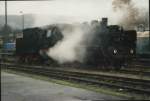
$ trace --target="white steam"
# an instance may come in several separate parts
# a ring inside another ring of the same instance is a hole
[[[82,47],[82,45],[84,41],[85,38],[83,37],[87,36],[84,34],[88,34],[80,27],[78,26],[74,26],[70,29],[66,29],[66,28],[63,30],[62,31],[64,37],[63,40],[59,41],[55,46],[49,49],[48,54],[51,57],[55,60],[57,60],[59,63],[72,62],[76,61],[81,62],[83,61],[86,48],[84,47]]]

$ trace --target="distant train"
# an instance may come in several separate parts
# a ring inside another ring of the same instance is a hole
[[[16,44],[13,42],[9,42],[11,43],[5,43],[3,44],[3,48],[4,50],[2,51],[9,52],[14,52],[16,48]]]
[[[86,46],[87,48],[87,52],[85,56],[85,59],[84,64],[94,66],[100,66],[106,68],[116,69],[120,69],[123,65],[127,64],[135,57],[136,53],[136,31],[134,30],[123,30],[123,28],[117,25],[107,25],[107,18],[102,18],[101,22],[96,21],[91,24],[90,27],[93,30],[92,33],[94,36],[90,44]],[[54,46],[58,41],[63,39],[63,37],[62,33],[58,27],[54,26],[48,29],[36,28],[32,28],[24,29],[23,32],[23,38],[20,38],[16,39],[16,54],[18,58],[19,61],[26,62],[40,62],[45,61],[49,59],[53,61],[50,56],[49,58],[46,53],[48,49]]]

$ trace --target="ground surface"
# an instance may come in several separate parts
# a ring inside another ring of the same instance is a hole
[[[82,89],[71,87],[66,86],[53,83],[46,81],[36,79],[19,75],[9,73],[5,72],[1,72],[1,100],[4,101],[87,101],[109,100],[117,100],[121,99],[121,98],[108,95],[98,93]]]

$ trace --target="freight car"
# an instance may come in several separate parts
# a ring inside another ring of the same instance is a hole
[[[99,67],[101,67],[115,69],[119,69],[123,66],[130,63],[129,62],[135,57],[136,53],[136,31],[134,30],[125,30],[121,27],[117,25],[107,25],[107,18],[102,18],[102,20],[101,22],[95,21],[92,22],[92,30],[93,30],[92,34],[95,34],[92,40],[90,45],[88,47],[87,52],[88,50],[85,60],[86,58],[86,64],[97,65],[103,65]]]
[[[17,38],[16,41],[16,52],[17,58],[18,60],[16,61],[31,63],[36,62],[40,63],[49,58],[50,59],[47,55],[46,53],[50,47],[54,46],[57,42],[58,41],[62,39],[63,37],[62,33],[61,32],[58,27],[54,26],[51,27],[46,29],[42,28],[34,27],[36,28],[28,28],[23,30],[23,38]]]

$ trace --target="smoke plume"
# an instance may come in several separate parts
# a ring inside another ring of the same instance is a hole
[[[131,0],[113,0],[112,5],[113,5],[113,9],[115,12],[120,11],[123,13],[122,16],[122,17],[119,23],[121,24],[119,25],[123,25],[126,29],[135,29],[135,27],[141,24],[142,24],[146,27],[150,26],[149,25],[149,15],[148,11],[143,8],[144,9],[142,9],[135,5],[135,3]]]
[[[87,35],[86,30],[79,25],[69,25],[69,26],[61,28],[61,30],[63,34],[64,37],[63,40],[59,41],[55,46],[49,49],[48,54],[51,57],[55,60],[56,60],[60,63],[63,64],[61,63],[72,62],[76,61],[80,62],[83,62],[84,58],[84,55],[86,51],[86,48],[82,46],[85,46],[83,45]]]

